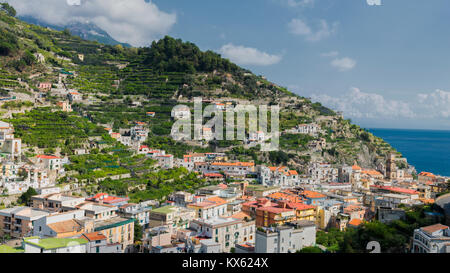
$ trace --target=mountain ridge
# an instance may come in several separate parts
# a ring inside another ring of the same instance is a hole
[[[165,147],[168,151],[178,155],[183,151],[202,149],[227,151],[234,159],[258,161],[289,165],[305,172],[308,164],[314,161],[326,161],[338,164],[346,163],[350,165],[355,162],[366,167],[376,168],[388,153],[396,151],[390,145],[342,117],[332,110],[313,102],[269,81],[264,76],[258,76],[211,51],[202,52],[195,44],[167,36],[146,48],[130,48],[108,45],[87,41],[63,31],[55,31],[26,23],[17,19],[2,15],[0,19],[0,30],[12,39],[10,53],[3,56],[5,65],[1,69],[22,78],[31,88],[24,91],[34,93],[40,91],[35,87],[42,81],[58,82],[58,70],[73,71],[77,76],[68,76],[63,83],[71,89],[79,91],[85,99],[73,105],[73,109],[96,125],[110,126],[115,130],[129,128],[130,122],[145,119],[145,112],[158,112],[160,116],[149,125],[149,139],[147,143],[155,148]],[[173,122],[170,116],[171,108],[180,103],[191,104],[192,98],[198,96],[212,100],[271,105],[281,105],[280,120],[282,135],[280,140],[281,150],[275,153],[263,153],[247,148],[239,150],[245,146],[242,142],[230,141],[213,141],[194,146],[188,142],[167,146],[162,138],[169,137]],[[292,134],[287,131],[302,123],[314,123],[320,128],[319,133],[313,137]],[[42,62],[34,61],[29,55],[40,53],[46,59]],[[55,106],[58,98],[49,93],[47,100],[50,106]],[[136,108],[137,102],[142,109]]]
[[[88,22],[84,23],[75,21],[68,23],[63,26],[59,26],[51,24],[45,23],[44,21],[28,16],[19,16],[18,18],[28,23],[44,27],[48,27],[55,30],[62,31],[67,28],[71,33],[73,35],[81,37],[83,39],[91,41],[97,41],[97,42],[109,45],[121,45],[127,47],[131,47],[131,45],[127,43],[123,43],[118,41],[113,38],[105,31],[93,23]]]

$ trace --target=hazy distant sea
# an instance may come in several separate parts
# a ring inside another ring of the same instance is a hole
[[[427,171],[437,174],[446,176],[450,176],[450,131],[428,130],[393,129],[367,129],[372,133],[377,136],[382,138],[406,157],[411,165],[415,166],[418,172]]]

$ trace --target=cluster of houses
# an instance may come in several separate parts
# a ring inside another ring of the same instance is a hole
[[[57,175],[64,174],[63,159],[55,156],[39,155],[29,159],[23,160],[22,155],[22,144],[20,139],[14,137],[14,127],[8,123],[0,121],[0,193],[4,195],[9,195],[23,193],[30,187],[37,188],[43,188],[55,185]]]
[[[305,173],[282,166],[271,166],[257,165],[252,162],[242,162],[230,161],[225,153],[195,153],[184,155],[182,159],[175,159],[164,151],[151,149],[141,144],[138,152],[157,160],[161,168],[185,167],[211,182],[211,186],[200,188],[194,193],[180,191],[172,193],[162,202],[151,200],[137,204],[128,203],[128,198],[112,196],[102,193],[87,198],[62,193],[56,188],[48,187],[40,190],[38,195],[32,197],[29,207],[14,207],[0,210],[0,235],[20,239],[22,243],[9,251],[35,252],[74,253],[119,253],[130,252],[165,253],[287,253],[300,251],[303,247],[316,246],[316,231],[334,228],[343,230],[360,227],[363,223],[376,219],[385,223],[407,217],[402,207],[433,203],[437,194],[443,191],[446,178],[423,172],[415,179],[403,173],[398,173],[395,156],[389,155],[384,170],[365,169],[355,164],[351,166],[335,166],[331,164],[315,162],[310,164]],[[449,231],[447,226],[433,226],[416,229],[412,252],[448,252]],[[47,171],[62,169],[61,159],[41,155],[38,160]],[[140,225],[143,231],[142,238],[134,238],[134,224]],[[171,158],[168,162],[163,158]]]
[[[210,182],[211,186],[201,188],[192,193],[180,191],[172,193],[162,202],[150,200],[136,204],[130,203],[128,198],[101,193],[87,197],[72,195],[55,186],[58,177],[65,174],[64,166],[68,159],[50,155],[39,155],[25,160],[21,154],[21,140],[14,137],[14,127],[10,124],[0,121],[0,193],[7,195],[23,193],[30,187],[38,189],[38,195],[33,196],[27,207],[10,207],[0,210],[0,238],[6,236],[20,240],[20,246],[1,245],[0,251],[34,253],[118,253],[137,252],[164,253],[292,253],[316,244],[316,231],[334,228],[341,230],[359,228],[363,223],[376,219],[384,223],[406,218],[403,207],[433,203],[438,194],[446,190],[448,178],[424,172],[414,178],[410,170],[399,167],[406,160],[390,153],[375,169],[361,167],[355,162],[352,166],[322,162],[312,162],[300,169],[284,166],[273,166],[230,160],[226,153],[189,153],[178,159],[162,150],[154,149],[145,145],[149,132],[146,122],[134,122],[130,129],[115,132],[110,128],[104,128],[110,136],[136,152],[156,161],[159,168],[166,169],[183,167]],[[448,241],[450,237],[449,227],[441,225],[418,228],[414,233],[412,252],[450,252]],[[300,125],[288,132],[317,136],[321,127],[313,123]],[[57,104],[64,111],[71,111],[70,103],[81,99],[76,92],[70,92],[68,96],[69,102],[61,102]],[[249,133],[247,143],[262,143],[268,138],[263,132]],[[186,106],[171,113],[174,118],[190,117],[191,111]],[[135,225],[139,225],[143,231],[142,238],[135,238]],[[320,138],[315,144],[317,149],[324,148],[327,142]],[[214,103],[218,110],[227,110],[228,103]],[[203,130],[204,136],[213,136],[208,134],[209,130]],[[148,116],[155,117],[155,112],[148,112]],[[41,89],[52,88],[42,84]]]
[[[300,124],[295,127],[291,129],[286,131],[287,133],[296,134],[304,134],[313,136],[317,136],[321,129],[321,128],[318,124],[314,123],[308,123],[304,124]]]
[[[129,204],[127,197],[117,197],[102,193],[87,198],[63,194],[55,187],[39,195],[32,196],[30,205],[25,207],[14,207],[0,210],[0,237],[6,236],[21,240],[19,248],[26,253],[123,253],[132,252],[134,248],[134,223],[143,224],[145,220],[145,215],[155,203],[139,204]],[[2,246],[13,248],[18,246]]]
[[[111,137],[124,145],[128,146],[137,151],[139,151],[142,145],[142,143],[146,141],[148,136],[149,130],[146,123],[138,121],[133,123],[133,126],[129,129],[121,129],[120,132],[114,132],[112,128],[105,128],[105,129]]]

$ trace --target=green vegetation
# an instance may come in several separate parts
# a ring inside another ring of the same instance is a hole
[[[331,252],[357,253],[369,252],[366,248],[367,244],[371,241],[376,241],[380,243],[381,247],[381,252],[386,253],[402,253],[411,246],[408,246],[410,238],[413,235],[414,229],[434,224],[439,220],[427,217],[425,212],[431,212],[438,208],[427,206],[417,206],[410,208],[404,208],[406,211],[406,219],[394,221],[389,224],[384,224],[377,221],[363,223],[358,229],[350,228],[345,231],[340,231],[336,229],[331,229],[327,232],[317,231],[316,243],[325,246]]]
[[[32,196],[37,195],[37,193],[35,189],[30,187],[27,191],[22,194],[18,199],[17,202],[26,206],[27,205],[30,203],[31,199]]]
[[[148,140],[144,144],[155,149],[160,149],[164,150],[168,153],[174,155],[174,157],[181,158],[186,154],[190,152],[196,152],[200,153],[205,152],[214,152],[208,148],[203,148],[194,146],[190,146],[181,142],[174,141],[172,138],[150,135]]]
[[[314,137],[304,134],[282,134],[280,138],[280,145],[283,150],[304,151],[308,149],[308,146],[307,146],[310,141],[314,140]]]
[[[276,165],[278,165],[282,164],[286,165],[290,158],[288,154],[280,150],[281,151],[273,151],[269,152],[269,157],[270,161]]]
[[[50,108],[37,108],[22,114],[13,114],[13,118],[8,121],[14,125],[16,137],[21,138],[24,143],[41,148],[54,148],[59,147],[66,151],[64,152],[69,152],[71,148],[79,147],[81,143],[85,143],[90,136],[100,136],[105,132],[103,128],[90,123],[87,119],[79,117],[76,113],[56,112],[52,112]]]
[[[143,229],[139,222],[140,221],[136,219],[134,223],[134,241],[135,243],[140,242],[142,241],[143,235]]]
[[[24,251],[23,249],[15,248],[11,247],[7,245],[0,245],[0,254],[4,254],[8,253],[12,254],[13,253],[23,253]]]
[[[140,202],[140,201],[156,199],[161,200],[171,193],[177,191],[183,191],[194,192],[194,190],[207,185],[205,180],[197,177],[197,174],[193,173],[189,173],[185,168],[177,168],[175,169],[165,170],[161,170],[157,172],[150,173],[146,175],[147,182],[145,191],[135,191],[129,194],[131,202]]]
[[[41,239],[36,243],[31,241],[30,239],[35,239],[35,237],[30,237],[32,238],[24,238],[24,242],[28,243],[29,244],[35,245],[42,248],[46,250],[51,249],[61,248],[70,245],[86,244],[89,242],[85,239],[81,239],[63,238],[49,238]]]
[[[323,253],[323,252],[319,247],[315,246],[310,246],[312,247],[305,247],[298,251],[296,252],[299,253]]]
[[[0,107],[3,109],[20,109],[24,107],[33,107],[34,105],[35,104],[29,101],[17,101],[19,102],[12,101],[8,101],[10,102],[6,102]]]
[[[198,71],[201,72],[211,72],[214,70],[222,70],[228,72],[233,72],[241,69],[229,61],[221,58],[220,55],[210,51],[202,52],[197,46],[192,43],[187,42],[183,43],[180,39],[177,40],[167,36],[157,42],[153,42],[151,47],[143,50],[146,57],[144,60],[144,64],[154,67],[158,72],[186,72],[193,74]]]
[[[1,10],[5,11],[8,16],[10,16],[15,17],[17,13],[15,9],[10,5],[7,3],[0,3],[0,10]]]

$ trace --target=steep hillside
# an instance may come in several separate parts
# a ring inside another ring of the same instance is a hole
[[[59,98],[50,92],[43,95],[37,87],[40,82],[51,82],[55,85],[59,80],[60,73],[67,74],[60,87],[78,90],[84,98],[72,106],[77,114],[98,126],[108,126],[116,130],[129,128],[134,121],[148,122],[150,131],[147,144],[154,148],[163,148],[177,156],[190,151],[226,151],[233,159],[250,160],[274,164],[287,164],[300,171],[305,171],[308,162],[317,161],[352,164],[356,161],[364,167],[375,167],[393,148],[385,142],[346,120],[338,113],[308,99],[292,93],[285,88],[277,85],[234,64],[211,51],[203,52],[194,44],[169,37],[165,37],[148,48],[128,48],[120,45],[112,46],[84,40],[65,31],[57,31],[26,23],[0,11],[0,88],[3,96],[16,96],[22,101],[32,101],[35,107],[54,107]],[[246,103],[281,106],[280,123],[283,133],[280,140],[281,150],[277,152],[260,152],[257,147],[248,147],[241,141],[212,141],[208,143],[176,142],[168,138],[174,121],[170,118],[172,107],[181,103],[192,105],[192,98],[197,96],[216,101],[231,101],[236,104]],[[292,134],[289,130],[303,123],[319,125],[317,135]],[[3,120],[13,114],[29,110],[34,107],[19,105],[9,108],[2,107]],[[96,128],[83,125],[86,133],[76,132],[84,137],[101,135]],[[60,150],[70,154],[70,149],[65,149],[65,143],[60,143]],[[37,142],[32,137],[23,139],[31,145]],[[156,117],[149,119],[146,112],[157,112]],[[18,133],[25,135],[24,129],[19,126]]]

